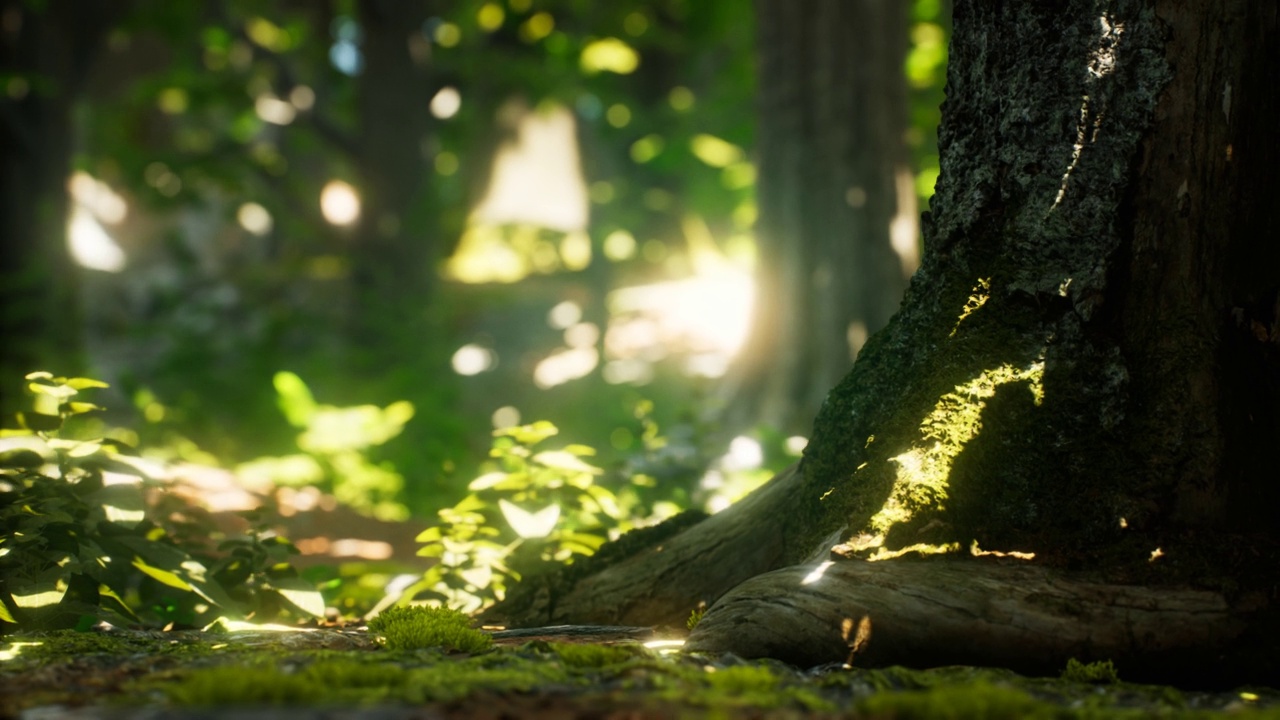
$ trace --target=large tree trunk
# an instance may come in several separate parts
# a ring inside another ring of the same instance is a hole
[[[822,592],[832,597],[826,610],[804,614],[810,631],[795,633],[797,648],[814,649],[805,639],[866,616],[873,631],[853,661],[1001,663],[1078,653],[1083,661],[1119,654],[1137,664],[1175,647],[1154,673],[1172,677],[1211,657],[1214,670],[1261,675],[1275,670],[1276,504],[1280,497],[1274,453],[1280,432],[1280,247],[1269,237],[1277,221],[1274,174],[1280,155],[1268,124],[1280,108],[1268,68],[1280,67],[1276,5],[1268,0],[1193,3],[1165,0],[1041,3],[957,2],[940,144],[943,169],[925,232],[925,257],[898,316],[866,345],[852,373],[827,397],[799,471],[713,519],[630,556],[625,579],[612,568],[589,574],[558,593],[555,613],[534,619],[677,622],[698,602],[724,596],[737,576],[720,566],[742,555],[754,573],[827,553],[838,563],[880,560],[834,572]],[[698,647],[788,656],[761,636],[814,593],[812,586],[764,577],[712,606],[690,643]],[[1076,643],[1057,629],[1023,634],[1015,657],[977,641],[990,625],[1032,627],[1043,602],[1107,629],[1104,639]],[[920,602],[946,597],[954,612],[972,617],[972,640],[956,629],[912,635],[911,653],[888,652],[895,633],[874,633],[933,615]],[[1015,592],[1022,582],[1004,568],[963,554],[979,548],[1025,559],[1049,593],[1023,593],[1002,604],[983,598]],[[637,592],[674,576],[712,579],[683,588],[661,587],[665,608],[630,602]],[[866,584],[898,589],[903,602],[867,601]],[[935,573],[900,555],[947,554]],[[1155,609],[1159,631],[1134,614],[1134,602]],[[842,661],[850,648],[829,646],[821,657]],[[810,566],[785,577],[808,577]]]
[[[758,244],[757,299],[751,335],[723,389],[727,407],[723,420],[730,432],[760,423],[788,433],[809,435],[813,418],[827,392],[847,373],[868,335],[882,328],[897,308],[910,273],[914,271],[918,228],[915,196],[903,137],[907,128],[905,62],[908,4],[893,1],[851,2],[844,0],[757,0],[758,28]]]
[[[429,108],[434,89],[430,73],[429,42],[422,38],[422,26],[431,13],[427,4],[389,0],[361,0],[357,5],[365,64],[359,82],[360,137],[357,144],[356,165],[360,176],[363,207],[352,241],[352,274],[354,302],[350,341],[365,370],[414,362],[418,344],[405,338],[423,338],[427,308],[436,284],[436,263],[440,260],[438,209],[429,194],[433,120]]]
[[[74,373],[81,364],[82,331],[78,300],[78,271],[67,249],[68,198],[66,184],[71,169],[73,109],[92,61],[107,30],[127,3],[92,2],[53,2],[40,9],[29,3],[8,0],[0,3],[0,121],[0,339],[0,413],[6,416],[18,408],[16,383],[29,371],[44,369]]]

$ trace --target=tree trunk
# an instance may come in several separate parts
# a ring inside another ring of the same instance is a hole
[[[352,348],[370,369],[414,360],[403,356],[418,346],[406,338],[423,338],[427,306],[435,285],[439,224],[428,189],[430,183],[432,118],[428,107],[434,90],[429,73],[430,42],[422,36],[422,26],[431,13],[427,4],[384,0],[361,0],[357,5],[361,30],[364,65],[358,86],[360,129],[356,161],[364,204],[352,241],[352,277],[355,303],[351,326]]]
[[[756,306],[752,334],[722,392],[728,400],[724,423],[731,430],[762,423],[788,433],[808,435],[813,418],[828,390],[847,373],[867,336],[883,327],[897,308],[914,264],[917,230],[915,196],[903,138],[907,128],[905,62],[908,5],[893,1],[851,2],[844,0],[758,0],[758,219],[756,232],[759,251]]]
[[[832,617],[868,616],[873,633],[854,661],[994,663],[1025,667],[1038,657],[1102,660],[1113,653],[1142,664],[1174,645],[1178,651],[1148,671],[1174,678],[1206,663],[1240,681],[1276,671],[1277,486],[1274,451],[1280,432],[1280,247],[1269,238],[1277,220],[1274,173],[1280,154],[1267,123],[1280,109],[1268,68],[1280,67],[1280,33],[1275,5],[1267,0],[1188,4],[1173,0],[1007,4],[972,0],[957,3],[940,142],[942,173],[925,230],[925,257],[897,317],[868,343],[850,375],[827,397],[798,472],[716,517],[631,557],[626,583],[601,570],[575,582],[593,592],[594,609],[556,620],[678,622],[699,600],[715,600],[731,589],[732,574],[719,566],[740,554],[759,566],[783,567],[835,548],[838,566],[832,610],[803,615],[812,626],[793,635],[797,656],[844,660],[848,645],[819,650],[804,638],[831,633]],[[813,589],[785,578],[808,577],[804,567],[777,581],[761,577],[712,608],[690,646],[788,656],[765,637],[775,607],[802,607]],[[630,597],[673,576],[667,558],[680,562],[679,577],[718,577],[724,584],[661,589],[667,607],[635,609]],[[1100,618],[1104,639],[1022,622],[1046,599],[1058,617]],[[1041,627],[1009,654],[979,641],[989,628]],[[941,598],[973,621],[968,631],[938,617],[935,632],[916,633],[909,624],[934,617]],[[964,554],[965,550],[1025,558],[1034,581]],[[870,601],[855,588],[860,583],[898,589],[899,598]],[[990,601],[1026,581],[1053,593],[1017,592],[1007,604]],[[1133,603],[1152,608],[1158,631],[1133,616]],[[876,627],[913,633],[901,652],[882,647],[900,636]],[[757,524],[775,535],[730,532]],[[948,555],[919,563],[900,555]],[[761,536],[773,546],[762,561]]]
[[[54,2],[42,9],[33,9],[30,3],[7,1],[0,3],[0,121],[0,338],[4,338],[0,362],[0,412],[7,416],[19,407],[17,382],[27,373],[41,368],[74,374],[79,368],[82,331],[78,300],[78,270],[68,253],[66,231],[68,204],[66,184],[71,168],[72,112],[91,62],[112,21],[126,5],[100,2]]]

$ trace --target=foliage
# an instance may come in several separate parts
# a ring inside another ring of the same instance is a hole
[[[701,622],[706,610],[705,606],[700,606],[692,611],[686,622],[687,629],[692,630]]]
[[[609,530],[626,529],[635,497],[616,494],[596,481],[603,471],[581,459],[596,454],[591,447],[573,444],[556,449],[539,448],[559,431],[550,422],[540,422],[498,430],[490,454],[496,468],[469,483],[470,493],[456,505],[438,511],[442,523],[419,534],[418,541],[426,544],[418,554],[440,559],[412,590],[435,598],[453,607],[471,611],[502,597],[510,581],[520,578],[519,565],[539,560],[569,561],[572,557],[591,555],[607,540]]]
[[[387,609],[369,621],[368,626],[370,631],[382,637],[384,643],[390,650],[411,650],[438,647],[446,650],[473,654],[485,651],[492,646],[492,639],[488,634],[471,628],[469,618],[460,612],[447,608],[416,606],[400,606]]]
[[[80,440],[64,430],[82,416],[100,408],[78,398],[83,390],[107,386],[93,379],[55,377],[45,371],[26,376],[31,409],[18,415],[22,429],[1,431],[0,474],[0,620],[28,627],[84,627],[101,620],[128,623],[144,620],[193,623],[217,613],[235,614],[278,607],[279,602],[315,615],[325,610],[315,590],[300,581],[285,559],[294,549],[284,539],[253,535],[224,542],[221,557],[198,555],[176,540],[177,532],[146,517],[143,493],[147,478],[116,441],[106,438]]]
[[[404,479],[390,462],[374,463],[368,452],[400,434],[404,426],[414,415],[414,406],[406,401],[397,401],[384,408],[367,405],[340,408],[316,403],[307,385],[295,373],[279,372],[273,377],[280,408],[290,425],[301,430],[296,445],[304,453],[277,457],[262,457],[237,467],[238,474],[267,480],[278,486],[315,486],[333,495],[340,502],[362,513],[387,521],[408,519],[408,509],[403,500]]]
[[[1065,680],[1095,684],[1119,682],[1118,672],[1111,660],[1088,663],[1083,663],[1074,658],[1070,658],[1061,676]]]

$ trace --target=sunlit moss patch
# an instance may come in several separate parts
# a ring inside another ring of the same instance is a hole
[[[471,628],[469,618],[460,612],[446,608],[414,607],[395,607],[385,611],[369,622],[369,630],[382,638],[387,648],[394,650],[411,650],[438,647],[447,650],[474,654],[488,650],[492,645],[492,638],[487,634]]]

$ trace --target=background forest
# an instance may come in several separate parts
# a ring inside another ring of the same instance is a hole
[[[92,414],[63,402],[64,438],[107,438],[137,449],[145,474],[169,484],[149,501],[164,532],[225,541],[210,557],[241,551],[262,571],[280,559],[271,542],[281,515],[309,588],[327,581],[326,602],[364,611],[402,569],[417,591],[470,610],[501,592],[503,579],[535,559],[591,554],[606,537],[692,509],[716,512],[798,457],[824,391],[846,372],[862,342],[888,318],[886,312],[807,339],[839,359],[829,371],[810,361],[778,362],[765,324],[797,323],[771,311],[804,289],[811,307],[849,306],[849,288],[892,312],[918,257],[916,211],[926,207],[938,172],[935,133],[946,62],[947,10],[939,0],[914,0],[886,24],[846,28],[869,38],[888,33],[892,62],[871,86],[907,101],[903,126],[849,154],[853,165],[902,147],[896,217],[874,217],[894,265],[889,282],[869,263],[845,257],[838,227],[822,242],[758,232],[760,210],[784,179],[762,176],[761,138],[780,133],[777,117],[762,111],[765,46],[751,5],[723,0],[573,0],[101,2],[8,0],[1,5],[0,107],[3,124],[3,406],[6,417],[26,406],[20,379],[33,370],[103,379]],[[744,403],[756,387],[781,376],[821,388]],[[879,111],[875,93],[855,101],[807,97],[858,117]],[[26,394],[88,389],[85,384],[37,376]],[[798,257],[829,272],[788,278],[778,256]],[[836,186],[840,202],[861,209],[876,188]],[[362,601],[355,577],[372,584]]]

